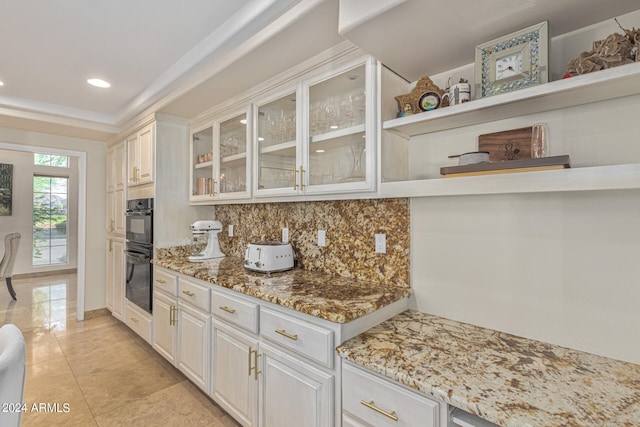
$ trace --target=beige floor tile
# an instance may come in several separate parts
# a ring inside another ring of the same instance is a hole
[[[122,359],[119,367],[90,376],[78,376],[77,380],[84,395],[95,416],[111,412],[130,402],[138,400],[175,384],[179,381],[168,371],[161,366],[154,358],[148,358],[144,360],[128,364]]]
[[[117,413],[106,413],[95,416],[100,427],[110,427],[134,425],[139,426],[234,426],[239,425],[234,421],[212,402],[205,398],[203,394],[186,380],[138,400],[128,403],[117,409]]]
[[[18,294],[18,301],[11,300],[8,293],[0,291],[0,324],[13,323],[22,329],[27,347],[27,372],[25,388],[26,411],[22,419],[22,427],[81,426],[195,426],[238,427],[237,423],[149,345],[121,322],[110,315],[102,316],[80,322],[76,321],[77,296],[75,275],[57,276],[13,280]]]

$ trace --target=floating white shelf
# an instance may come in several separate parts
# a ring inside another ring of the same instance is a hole
[[[246,159],[247,155],[246,152],[244,153],[240,153],[235,155],[224,157],[221,160],[221,167],[229,167],[242,165],[246,163]]]
[[[593,190],[640,189],[640,163],[629,164],[587,167],[565,169],[479,176],[441,178],[381,183],[381,197],[413,197],[436,196],[471,195],[548,192],[582,191]]]
[[[640,62],[556,81],[499,95],[477,99],[463,104],[390,120],[383,122],[383,130],[391,131],[406,138],[423,134],[530,114],[602,101],[640,93]]]

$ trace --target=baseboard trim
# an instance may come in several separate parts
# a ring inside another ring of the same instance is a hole
[[[101,309],[97,309],[84,312],[84,320],[86,320],[103,316],[108,315],[112,314],[111,313],[107,308],[99,308]]]
[[[77,268],[73,268],[69,269],[53,270],[46,271],[34,272],[18,274],[13,274],[12,277],[14,279],[19,279],[39,277],[67,274],[73,274],[77,273]]]

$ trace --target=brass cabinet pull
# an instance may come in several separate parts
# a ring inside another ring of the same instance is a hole
[[[231,314],[235,313],[236,310],[228,307],[226,306],[220,306],[219,308],[222,310]]]
[[[195,293],[185,290],[183,290],[182,293],[183,293],[189,296],[189,297],[193,297],[195,294]]]
[[[258,349],[254,350],[250,347],[249,346],[248,361],[249,366],[248,375],[250,376],[253,369],[254,373],[254,379],[258,381],[258,376],[261,372],[258,368],[258,358],[262,355],[258,354]],[[252,358],[252,353],[253,355],[253,365],[255,366],[251,366]]]
[[[291,334],[287,333],[284,329],[276,329],[275,332],[288,338],[293,340],[297,340],[298,339],[298,335],[296,334]]]
[[[113,233],[115,228],[114,223],[115,225],[115,220],[113,219],[110,220],[110,224],[109,226],[110,232],[112,232]]]
[[[131,317],[131,320],[135,323],[137,324],[139,321],[137,318]]]
[[[138,167],[136,166],[134,166],[133,171],[133,182],[136,183],[138,182]]]
[[[163,284],[167,282],[166,281],[162,279],[156,279],[156,282]]]
[[[363,400],[362,399],[361,404],[368,408],[369,408],[397,422],[398,421],[398,417],[396,415],[395,411],[389,412],[383,410],[375,406],[374,401],[367,402]]]
[[[112,245],[112,241],[113,240],[109,239],[109,252],[112,252],[113,250]]]
[[[176,325],[177,323],[177,307],[173,306],[170,306],[170,317],[169,324],[172,325]]]
[[[298,171],[297,168],[294,168],[293,172],[294,172],[293,176],[294,178],[293,190],[297,190],[298,186],[297,181],[297,175]]]
[[[299,167],[300,171],[300,186],[301,190],[304,190],[305,185],[304,184],[304,176],[305,170],[304,170],[302,165]]]

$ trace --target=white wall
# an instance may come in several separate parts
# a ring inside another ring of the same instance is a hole
[[[20,274],[76,268],[77,252],[77,204],[78,200],[77,165],[77,159],[70,158],[69,169],[56,168],[34,165],[34,157],[32,153],[18,151],[0,150],[0,163],[13,164],[13,211],[11,216],[0,216],[0,238],[11,232],[20,232],[22,236],[13,274]],[[68,211],[67,227],[68,233],[68,263],[48,266],[32,266],[32,253],[33,225],[32,221],[33,203],[33,177],[35,172],[43,174],[68,174],[69,178]]]
[[[105,307],[106,239],[106,145],[100,142],[0,127],[0,143],[68,150],[86,153],[87,161],[87,190],[86,199],[87,211],[86,226],[87,230],[86,249],[85,311],[92,310]]]
[[[483,196],[419,198],[411,199],[412,239],[412,265],[411,274],[418,310],[519,335],[640,364],[640,342],[637,331],[640,317],[640,190],[621,190],[615,191]]]

